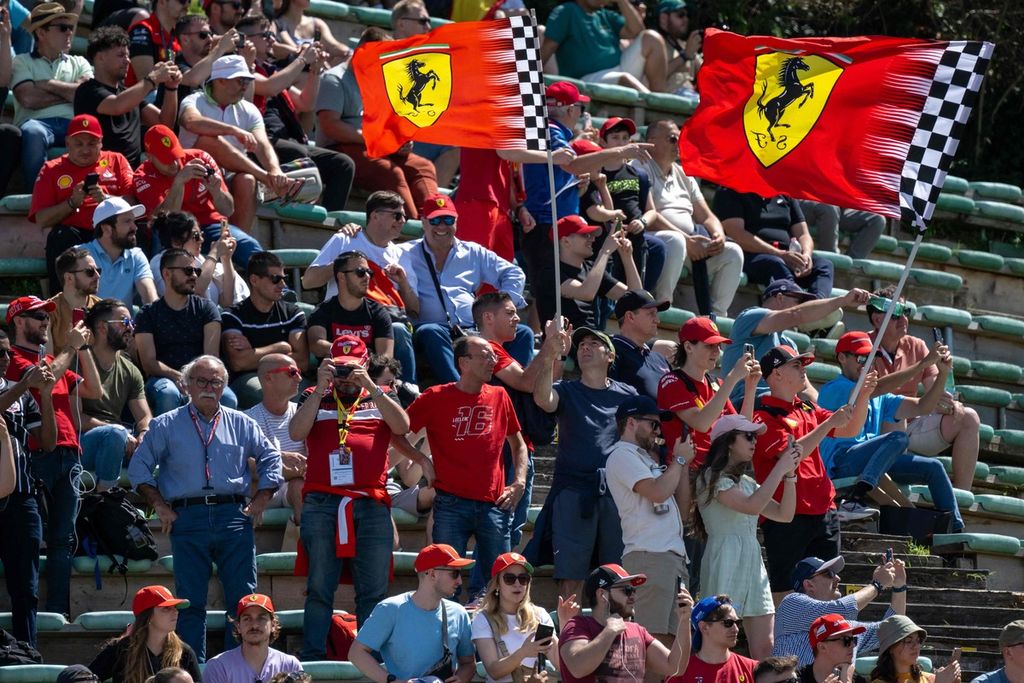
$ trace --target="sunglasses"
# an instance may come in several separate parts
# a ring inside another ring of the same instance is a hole
[[[652,418],[638,417],[634,417],[635,420],[647,423],[653,428],[661,429],[661,421],[658,419]]]
[[[37,321],[47,321],[51,318],[45,313],[34,312],[24,313],[19,317],[28,318]]]
[[[206,40],[211,38],[213,34],[210,30],[201,30],[199,31],[180,34],[183,36],[193,35],[197,36],[202,40]]]
[[[270,280],[272,284],[279,284],[286,280],[286,276],[279,274],[275,274],[271,275],[269,274],[259,276]]]
[[[502,574],[502,582],[508,586],[512,586],[517,583],[522,586],[526,586],[530,584],[532,579],[531,575],[528,573],[523,573],[519,574]]]
[[[841,643],[843,647],[847,647],[856,646],[858,643],[858,637],[854,636],[843,636],[831,639],[827,639],[823,642],[834,642]]]
[[[285,373],[294,378],[301,377],[301,372],[298,368],[291,366],[286,366],[279,368],[275,369],[268,372],[268,374],[280,374]]]
[[[707,623],[719,623],[723,625],[727,629],[735,627],[741,627],[742,619],[721,619],[719,620],[706,620]]]
[[[758,433],[752,432],[741,431],[738,433],[749,441],[749,442],[754,443],[758,440]]]
[[[340,272],[345,274],[352,273],[356,274],[359,277],[367,277],[371,276],[373,271],[368,268],[359,267],[354,269],[341,271]]]
[[[630,585],[624,586],[616,586],[612,588],[620,590],[628,597],[632,596],[638,591],[637,587]]]
[[[438,568],[433,571],[439,572],[448,573],[452,579],[456,579],[461,577],[461,570],[454,568]]]
[[[2,348],[4,349],[0,349],[0,357],[8,358],[12,357],[12,353],[11,349],[7,348]]]
[[[417,23],[423,26],[429,26],[431,22],[430,18],[424,17],[405,17],[401,19],[404,21],[409,21]]]
[[[453,216],[441,216],[443,217],[432,218],[428,219],[429,224],[433,226],[438,226],[442,224],[449,226],[453,226],[457,219]]]
[[[165,267],[169,270],[180,270],[184,272],[187,276],[193,276],[198,277],[201,273],[201,269],[197,267],[191,266],[185,267]]]
[[[193,231],[190,235],[190,241],[202,242],[204,238],[202,232],[198,231]]]
[[[830,579],[835,579],[838,575],[832,570],[830,569],[815,575],[818,576],[825,576]]]
[[[111,323],[119,323],[128,328],[134,329],[135,325],[132,319],[127,317],[117,319],[109,319],[104,322]]]
[[[396,210],[392,210],[378,209],[376,212],[386,214],[392,216],[394,220],[399,221],[406,221],[407,217],[405,213],[401,211]]]
[[[679,135],[672,135],[667,138],[667,139],[670,143],[674,144],[678,143],[679,139]]]
[[[79,270],[69,271],[67,272],[74,273],[84,273],[88,277],[92,277],[97,276],[102,274],[102,269],[99,267],[88,267]]]
[[[218,4],[225,5],[230,5],[233,9],[237,10],[241,10],[243,6],[241,2],[237,0],[218,0]]]
[[[857,364],[862,366],[866,364],[868,357],[868,355],[857,355],[855,357]]]
[[[76,28],[72,25],[64,24],[52,24],[49,28],[61,31],[63,33],[69,33],[73,32]]]

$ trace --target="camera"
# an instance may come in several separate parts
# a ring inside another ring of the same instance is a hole
[[[341,379],[347,379],[352,373],[354,369],[352,366],[336,366],[334,370],[335,370],[335,377]]]
[[[216,172],[213,168],[209,166],[205,166],[205,173],[207,178],[214,176]]]

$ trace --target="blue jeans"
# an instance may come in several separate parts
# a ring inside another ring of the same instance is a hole
[[[82,434],[81,439],[82,451],[82,465],[84,469],[94,474],[98,484],[103,484],[109,487],[114,485],[119,481],[129,432],[124,426],[117,424],[106,424],[92,429]]]
[[[59,446],[51,452],[37,452],[32,458],[32,471],[35,478],[41,481],[47,497],[46,542],[47,551],[46,574],[47,595],[45,611],[70,615],[70,580],[75,542],[75,523],[79,502],[78,479],[82,471],[78,451],[69,447]]]
[[[42,539],[42,524],[35,495],[15,493],[0,501],[0,526],[4,531],[0,536],[0,560],[3,564],[7,591],[10,597],[12,614],[12,633],[16,639],[25,641],[34,647],[37,643],[36,616],[38,605],[38,585],[40,550]]]
[[[402,365],[401,378],[404,382],[416,384],[417,379],[415,353],[413,345],[413,334],[405,323],[392,323],[392,329],[394,344],[393,357]]]
[[[146,397],[154,417],[155,417],[187,404],[189,400],[188,396],[182,392],[174,381],[165,377],[151,377],[145,381],[145,389]],[[237,409],[238,403],[237,397],[230,387],[225,386],[220,402],[224,406]]]
[[[247,271],[249,259],[253,254],[264,250],[261,244],[249,234],[233,225],[230,228],[230,234],[237,242],[236,249],[232,257],[232,261],[237,269],[243,272]],[[201,250],[204,255],[208,252],[212,243],[220,238],[220,224],[212,224],[203,227],[204,242]]]
[[[57,144],[63,145],[71,119],[55,118],[33,119],[27,120],[20,125],[22,136],[21,159],[26,188],[33,187],[40,170],[46,161],[48,150]]]
[[[950,512],[953,518],[952,531],[957,533],[965,527],[960,515],[951,483],[942,465],[938,460],[906,453],[909,442],[906,432],[891,432],[867,440],[835,453],[829,475],[835,479],[855,476],[860,480],[875,487],[883,474],[888,474],[897,483],[925,483],[928,487],[937,510]]]
[[[753,254],[745,252],[743,269],[751,283],[755,284],[766,285],[773,280],[782,279],[792,280],[820,299],[830,297],[834,279],[834,269],[831,261],[820,257],[812,257],[812,267],[808,274],[797,278],[781,258],[770,254]]]
[[[426,323],[416,326],[413,337],[417,349],[425,355],[432,371],[439,383],[456,382],[460,377],[455,365],[449,328],[445,323]],[[515,339],[503,345],[507,351],[525,368],[533,357],[534,337],[532,330],[524,324],[518,324]]]
[[[254,535],[251,519],[241,512],[241,505],[234,502],[216,505],[200,505],[180,507],[175,510],[178,516],[172,527],[170,535],[174,562],[175,596],[190,601],[190,606],[180,611],[177,627],[178,635],[193,648],[200,662],[205,662],[206,628],[206,610],[209,580],[215,562],[223,591],[227,615],[233,615],[234,607],[243,596],[256,590],[256,572]],[[233,635],[234,626],[225,619],[225,650],[237,647]]]
[[[474,536],[476,543],[473,557],[482,570],[480,574],[471,573],[469,589],[473,597],[485,587],[484,575],[489,575],[492,564],[499,555],[509,551],[509,536],[512,514],[488,502],[467,499],[437,490],[433,507],[434,520],[433,533],[433,542],[451,545],[461,555],[465,554],[470,536]]]
[[[393,544],[393,530],[389,507],[370,499],[359,499],[351,503],[355,530],[357,555],[350,559],[336,557],[338,508],[343,496],[319,492],[311,492],[305,495],[302,511],[301,539],[309,561],[303,628],[303,645],[298,657],[303,660],[326,660],[326,642],[333,612],[334,599],[344,563],[348,563],[354,581],[357,623],[362,626],[378,602],[387,597]]]

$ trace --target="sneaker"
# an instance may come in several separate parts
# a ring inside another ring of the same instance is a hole
[[[843,500],[838,507],[838,517],[841,522],[846,522],[872,518],[879,515],[879,510],[867,507],[861,503],[854,500]]]

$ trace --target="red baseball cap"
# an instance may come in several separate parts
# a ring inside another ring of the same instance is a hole
[[[813,621],[809,631],[809,641],[813,650],[821,642],[840,635],[856,635],[866,632],[866,627],[860,625],[856,626],[851,625],[844,617],[838,614],[833,613],[821,616]]]
[[[169,607],[173,606],[182,609],[188,607],[190,603],[187,599],[174,598],[171,592],[166,587],[159,585],[151,585],[139,589],[133,599],[132,608],[133,614],[138,617],[147,610],[158,607]]]
[[[458,212],[454,204],[448,196],[438,193],[428,196],[424,201],[420,210],[421,219],[425,221],[435,216],[449,216],[458,217]]]
[[[528,573],[533,574],[534,570],[533,566],[527,561],[525,557],[518,553],[513,552],[509,552],[498,556],[492,566],[491,573],[492,577],[496,576],[501,572],[510,567],[516,565],[522,565]]]
[[[570,215],[559,219],[557,223],[558,234],[559,238],[575,234],[580,234],[585,235],[590,234],[601,229],[600,227],[588,224],[585,219],[578,215]]]
[[[165,164],[170,164],[184,158],[185,152],[174,132],[165,125],[159,124],[149,128],[144,138],[144,147],[148,156],[152,157]]]
[[[637,129],[635,123],[631,119],[623,117],[609,117],[600,128],[599,133],[601,139],[606,139],[607,133],[617,126],[622,126],[626,128],[630,136],[636,134]]]
[[[360,339],[352,335],[341,335],[332,343],[331,350],[331,356],[336,364],[341,364],[354,362],[365,366],[369,359],[369,354],[365,343]]]
[[[263,594],[252,593],[245,596],[237,603],[236,616],[240,618],[243,612],[248,608],[252,606],[256,606],[261,608],[271,614],[275,614],[275,609],[270,597]]]
[[[852,331],[844,334],[840,337],[836,345],[835,353],[846,353],[856,355],[865,355],[869,354],[872,346],[871,340],[868,334],[862,331]]]
[[[414,563],[414,570],[419,573],[438,568],[456,568],[460,569],[474,564],[474,560],[461,558],[454,548],[446,544],[432,544],[423,548],[418,554]]]
[[[88,114],[81,114],[74,117],[69,124],[67,131],[67,137],[72,137],[81,134],[90,135],[99,139],[103,138],[102,128],[99,121],[95,116]]]
[[[731,344],[732,340],[722,335],[714,321],[706,317],[694,317],[684,323],[678,331],[678,337],[681,342],[689,342],[693,343],[700,342],[711,344]]]
[[[54,311],[57,305],[54,302],[29,295],[17,298],[9,304],[6,315],[6,322],[8,326],[14,318],[25,313],[41,309],[48,313]]]
[[[566,81],[558,81],[547,86],[545,92],[546,99],[554,101],[557,105],[566,106],[578,103],[586,103],[590,101],[589,97],[581,94],[577,86],[570,82]]]
[[[582,155],[604,151],[604,148],[592,141],[584,138],[579,138],[572,141],[570,145],[574,152],[578,155]]]

